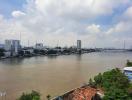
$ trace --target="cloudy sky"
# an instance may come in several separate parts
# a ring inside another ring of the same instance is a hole
[[[31,46],[37,42],[41,42],[45,44],[45,45],[54,46],[58,45],[65,46],[75,45],[77,39],[81,39],[82,41],[83,47],[123,47],[123,42],[126,41],[126,46],[128,47],[132,46],[132,0],[0,0],[0,43],[4,43],[5,38],[6,39],[20,39],[20,34],[21,34],[22,45],[27,45],[29,40]]]

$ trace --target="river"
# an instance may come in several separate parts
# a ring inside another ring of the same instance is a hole
[[[67,91],[80,86],[88,82],[89,78],[92,77],[100,72],[103,72],[111,69],[117,67],[122,69],[125,65],[127,59],[132,60],[132,52],[94,52],[96,53],[91,53],[79,55],[71,55],[51,56],[52,57],[45,56],[26,58],[19,58],[5,59],[0,61],[0,91],[6,91],[7,95],[5,100],[16,100],[22,93],[23,92],[28,92],[32,90],[36,90],[40,92],[42,97],[42,100],[45,100],[46,95],[50,94],[53,97],[61,94]],[[0,99],[1,100],[1,96]]]

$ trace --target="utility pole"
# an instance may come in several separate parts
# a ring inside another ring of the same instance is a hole
[[[124,51],[126,48],[126,41],[124,39]]]
[[[28,48],[29,46],[29,39],[28,41]]]
[[[21,31],[20,33],[20,42],[21,40]]]
[[[21,31],[20,34],[20,45],[22,45],[21,42],[22,44],[21,37]]]

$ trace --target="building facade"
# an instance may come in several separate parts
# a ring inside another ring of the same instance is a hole
[[[81,40],[77,40],[77,49],[81,49]]]
[[[40,50],[44,48],[42,43],[36,43],[35,48],[35,49],[39,49]]]
[[[5,48],[6,52],[9,52],[10,54],[10,56],[14,56],[18,55],[19,50],[21,49],[20,40],[5,40]]]

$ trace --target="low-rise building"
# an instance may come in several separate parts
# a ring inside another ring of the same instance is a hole
[[[103,98],[104,94],[104,93],[101,89],[97,89],[89,86],[85,86],[78,88],[70,91],[62,95],[52,99],[50,100],[103,100],[100,98]]]
[[[33,54],[34,52],[34,48],[32,47],[24,47],[22,50],[24,54]]]
[[[42,43],[36,43],[35,48],[35,49],[39,49],[40,50],[44,48]]]

